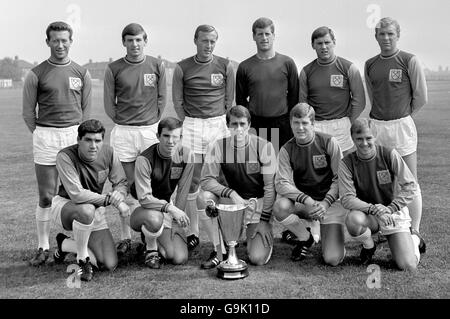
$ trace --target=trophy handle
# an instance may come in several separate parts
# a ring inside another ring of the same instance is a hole
[[[211,218],[217,217],[217,211],[216,204],[212,199],[208,199],[207,201],[206,199],[206,204],[205,211],[206,215]]]
[[[244,223],[245,227],[247,224],[247,220],[248,222],[252,221],[253,217],[256,212],[257,206],[257,198],[250,198],[248,201],[248,207],[252,205],[253,207],[253,209],[251,215],[249,217]],[[247,214],[244,215],[247,216]]]

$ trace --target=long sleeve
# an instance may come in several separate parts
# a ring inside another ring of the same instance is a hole
[[[269,221],[272,214],[273,205],[275,201],[276,196],[274,180],[275,176],[276,168],[276,158],[275,151],[273,147],[272,143],[268,142],[261,151],[259,155],[260,157],[259,161],[260,161],[262,165],[261,170],[261,174],[263,175],[264,187],[264,192],[263,205],[261,219],[265,221]]]
[[[226,69],[226,78],[225,99],[225,106],[226,110],[230,109],[233,106],[235,97],[235,76],[233,68],[231,64],[231,62],[229,62]]]
[[[333,175],[332,183],[329,190],[325,196],[324,200],[327,201],[330,206],[334,202],[338,199],[339,195],[338,173],[339,165],[341,161],[342,157],[342,153],[340,149],[339,145],[337,141],[334,137],[331,137],[330,142],[328,145],[327,152],[330,156],[330,164]]]
[[[368,74],[367,63],[364,68],[364,73],[366,90],[369,101],[370,107],[372,107],[373,103],[373,89]]]
[[[109,66],[108,66],[105,71],[104,80],[104,106],[105,112],[108,116],[110,118],[114,121],[115,115],[116,98],[115,91],[115,82],[113,74]]]
[[[308,88],[307,77],[306,73],[303,68],[300,73],[299,80],[299,102],[302,103],[307,103],[308,93]]]
[[[96,206],[104,206],[106,195],[96,193],[86,189],[82,185],[78,173],[75,168],[72,161],[68,155],[63,152],[59,152],[56,159],[56,166],[61,182],[64,186],[64,188],[69,196],[72,202],[76,204],[83,204],[87,203],[92,204]]]
[[[149,162],[146,158],[142,156],[138,156],[136,160],[135,167],[135,183],[136,191],[139,203],[144,208],[159,211],[165,207],[167,207],[167,201],[159,199],[153,196],[152,192],[151,181],[151,176],[152,168]]]
[[[22,115],[26,125],[31,132],[35,131],[36,125],[36,113],[37,95],[38,79],[35,73],[30,71],[27,75],[24,82],[23,94],[22,109]]]
[[[294,61],[292,60],[291,59],[288,65],[288,85],[287,100],[288,112],[298,103],[299,95],[299,78],[297,66],[296,66]]]
[[[359,71],[353,63],[349,68],[348,72],[349,86],[351,94],[351,113],[349,116],[352,122],[364,111],[366,101],[365,98],[365,94],[363,82]]]
[[[91,77],[89,71],[86,71],[84,78],[82,92],[81,108],[82,110],[82,122],[91,118],[92,100],[92,84]]]
[[[282,196],[298,202],[303,203],[309,196],[298,189],[295,185],[293,177],[293,171],[290,162],[289,154],[283,146],[278,154],[277,165],[277,169],[275,177],[275,184],[276,192]]]
[[[180,66],[177,64],[174,71],[173,75],[172,86],[172,97],[174,108],[176,112],[178,117],[180,120],[184,120],[185,116],[185,113],[183,107],[184,102],[183,95],[183,72]]]
[[[166,72],[164,63],[160,63],[159,66],[160,70],[160,74],[158,82],[158,94],[157,98],[158,114],[158,118],[161,118],[162,115],[166,106],[167,98],[167,93],[166,84],[167,86],[166,79]]]
[[[412,92],[412,97],[411,108],[412,114],[418,113],[418,110],[426,104],[428,100],[426,80],[424,71],[419,62],[416,56],[413,56],[410,61],[408,67],[408,72],[410,76],[410,80]]]
[[[339,194],[341,202],[344,208],[351,210],[358,210],[367,213],[371,205],[371,204],[361,200],[357,197],[356,193],[356,189],[354,185],[352,173],[344,162],[345,161],[341,161],[339,165],[338,177],[339,189]]]
[[[229,197],[229,196],[233,190],[223,185],[218,182],[219,176],[221,169],[222,153],[220,148],[217,142],[208,147],[203,167],[202,166],[200,185],[202,189],[211,192],[220,197]]]
[[[113,160],[112,167],[109,174],[109,181],[110,181],[112,185],[112,189],[121,193],[126,197],[128,193],[128,182],[126,177],[125,172],[117,154],[114,151],[113,156]]]
[[[396,181],[399,186],[399,190],[395,194],[394,198],[389,206],[393,211],[397,211],[408,205],[414,198],[418,193],[418,185],[416,180],[414,176],[402,158],[394,148],[391,153],[392,168],[396,176]]]
[[[183,150],[183,160],[186,164],[180,179],[177,185],[177,191],[175,201],[175,206],[184,211],[185,211],[186,207],[187,198],[190,188],[192,181],[194,169],[194,165],[195,161],[194,153],[189,150],[186,146]]]
[[[249,94],[248,85],[248,81],[245,72],[244,68],[240,64],[237,70],[236,79],[236,103],[237,105],[241,105],[247,108],[248,108],[249,104],[248,99]]]

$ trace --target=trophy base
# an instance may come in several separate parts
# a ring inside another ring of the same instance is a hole
[[[234,265],[231,267],[226,267],[226,263],[223,262],[217,266],[217,277],[223,279],[231,280],[238,279],[242,279],[248,276],[249,274],[248,270],[248,266],[243,262],[242,263],[244,264],[238,265]]]

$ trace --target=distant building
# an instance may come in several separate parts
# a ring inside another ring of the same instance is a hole
[[[106,70],[108,64],[112,62],[114,60],[110,57],[108,62],[93,62],[91,58],[88,63],[82,66],[88,69],[92,79],[97,79],[103,81],[104,79],[105,70]]]
[[[22,81],[25,79],[26,75],[33,67],[37,65],[37,61],[33,64],[28,62],[24,60],[18,59],[20,58],[16,55],[14,58],[14,63],[21,71],[22,77],[21,75]]]

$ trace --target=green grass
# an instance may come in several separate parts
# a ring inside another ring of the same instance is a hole
[[[230,298],[286,299],[309,298],[365,298],[450,298],[450,275],[449,266],[450,246],[448,232],[448,216],[450,180],[450,151],[448,143],[450,136],[450,95],[449,82],[429,82],[429,102],[415,119],[419,134],[418,169],[423,197],[423,216],[421,230],[427,241],[428,249],[422,260],[416,273],[408,273],[396,270],[390,260],[390,253],[385,242],[377,252],[375,261],[381,268],[381,289],[369,289],[366,285],[368,274],[365,267],[356,265],[359,248],[356,244],[347,244],[347,256],[342,265],[333,268],[323,265],[320,256],[320,246],[314,246],[313,255],[300,264],[289,261],[291,246],[280,242],[280,227],[275,227],[275,245],[271,261],[264,267],[249,266],[250,276],[244,280],[226,281],[215,278],[216,270],[199,270],[200,262],[209,255],[210,246],[202,232],[201,244],[190,256],[188,263],[182,266],[165,265],[162,270],[151,270],[146,268],[132,255],[112,273],[96,273],[93,282],[82,283],[81,289],[66,288],[66,265],[31,268],[26,262],[32,257],[36,244],[34,211],[37,201],[37,188],[32,157],[31,136],[21,117],[21,89],[0,89],[0,180],[0,298],[149,298],[153,299]],[[103,112],[101,86],[93,89],[93,117],[102,120],[107,128],[107,141],[113,124]],[[114,239],[119,240],[119,219],[116,211],[108,210],[111,214],[107,217]],[[51,246],[56,246],[54,237],[60,230],[52,225]],[[170,98],[165,114],[175,115]],[[238,247],[238,255],[243,259],[245,246]],[[133,233],[134,247],[139,239],[138,233]]]

